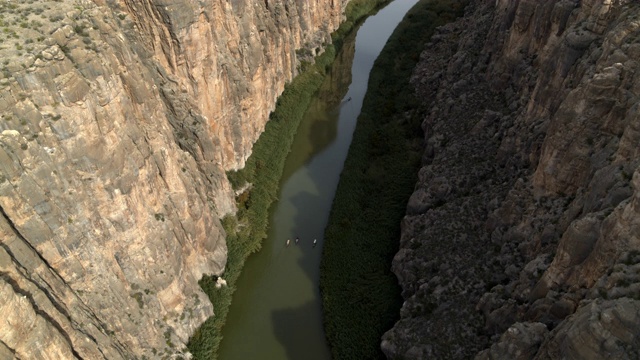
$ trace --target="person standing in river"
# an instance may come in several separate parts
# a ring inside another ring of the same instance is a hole
[[[317,239],[314,239],[313,242],[313,247],[315,247],[317,243]]]
[[[296,246],[297,245],[299,241],[299,237],[296,237],[295,242]]]

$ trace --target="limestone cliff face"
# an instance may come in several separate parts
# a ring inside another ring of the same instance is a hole
[[[233,194],[224,171],[241,167],[265,124],[279,94],[296,73],[296,48],[318,51],[339,24],[346,1],[247,1],[84,0],[80,1],[0,2],[4,31],[2,35],[0,87],[0,303],[0,358],[154,358],[183,352],[190,335],[215,310],[196,282],[205,274],[223,274],[226,261],[226,245],[219,217],[234,210]]]
[[[415,192],[410,199],[402,225],[401,248],[392,263],[406,298],[399,321],[383,338],[382,347],[389,358],[415,359],[476,357],[480,359],[638,358],[640,346],[640,123],[640,3],[626,0],[498,1],[471,1],[464,18],[442,28],[426,48],[412,81],[429,110],[424,122],[426,149]]]

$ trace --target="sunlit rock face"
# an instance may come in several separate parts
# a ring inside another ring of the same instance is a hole
[[[467,358],[489,359],[638,358],[640,326],[640,39],[640,5],[634,1],[536,1],[471,1],[464,18],[441,28],[426,47],[411,81],[429,109],[424,120],[425,151],[415,192],[409,200],[403,224],[399,250],[392,264],[405,298],[398,323],[382,338],[382,349],[390,359]]]
[[[305,53],[320,52],[341,20],[346,1],[264,1],[66,0],[29,3],[1,1],[0,5],[6,30],[2,36],[0,87],[0,315],[0,358],[155,358],[184,353],[184,345],[195,330],[215,310],[196,282],[205,274],[224,273],[227,249],[219,218],[234,210],[233,194],[224,171],[242,167],[285,85],[297,72],[296,49],[306,48]]]

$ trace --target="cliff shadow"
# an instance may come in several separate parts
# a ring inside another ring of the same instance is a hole
[[[274,334],[280,342],[286,346],[287,359],[325,360],[330,358],[327,344],[321,347],[320,344],[310,344],[308,339],[319,336],[317,332],[313,327],[303,325],[293,326],[290,324],[301,324],[300,319],[304,319],[308,313],[316,311],[315,306],[312,302],[308,302],[299,307],[274,311],[272,314],[272,321],[274,325]]]

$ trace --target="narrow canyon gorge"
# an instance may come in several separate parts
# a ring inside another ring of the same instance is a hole
[[[344,20],[348,0],[64,0],[20,1],[0,0],[0,333],[0,359],[128,359],[190,357],[186,344],[201,324],[217,312],[197,282],[205,275],[223,275],[227,261],[227,241],[220,219],[236,212],[236,195],[225,172],[243,168],[287,84],[332,41],[331,34]],[[439,29],[424,49],[410,82],[424,108],[424,152],[415,190],[408,200],[392,268],[400,284],[404,301],[397,323],[379,341],[388,359],[631,359],[640,358],[640,3],[633,0],[468,0],[463,17]]]

